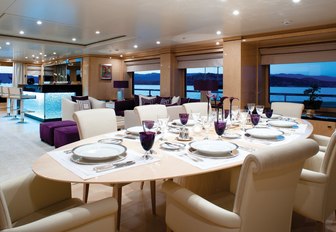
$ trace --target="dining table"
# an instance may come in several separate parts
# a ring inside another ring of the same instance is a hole
[[[263,118],[257,127],[248,124],[243,127],[241,123],[237,122],[228,123],[226,130],[219,140],[213,126],[206,133],[201,123],[196,122],[187,126],[189,134],[187,138],[180,138],[181,125],[170,122],[167,130],[163,133],[157,133],[155,141],[151,151],[151,159],[147,160],[143,159],[144,152],[137,134],[142,128],[136,127],[100,135],[75,142],[58,148],[40,156],[32,165],[32,170],[39,176],[52,180],[75,183],[100,184],[119,184],[135,182],[170,179],[178,180],[193,189],[205,194],[209,193],[211,183],[218,183],[217,173],[241,166],[247,155],[270,146],[282,146],[299,139],[304,139],[310,136],[313,130],[312,126],[307,120],[284,118],[274,121]],[[91,146],[106,141],[113,144],[118,142],[125,150],[123,159],[114,163],[110,161],[104,161],[84,164],[73,159],[73,152],[79,148],[85,151],[85,146]],[[227,152],[217,154],[219,145],[224,147],[227,145],[235,147]],[[281,134],[280,136],[272,137],[267,136],[269,129]],[[207,146],[212,152],[213,148],[216,153],[207,155]],[[193,179],[191,184],[186,181],[189,177]],[[217,192],[219,186],[211,188]],[[113,165],[121,162],[122,165]],[[255,130],[258,134],[254,135]]]

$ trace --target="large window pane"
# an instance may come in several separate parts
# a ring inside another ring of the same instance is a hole
[[[217,91],[212,91],[213,93],[217,93],[219,99],[223,94],[223,68],[221,67],[204,67],[202,68],[187,68],[186,71],[186,93],[185,93],[187,98],[198,99],[200,99],[201,95],[199,91],[195,90],[194,89],[194,81],[197,80],[203,80],[207,79],[212,80],[217,80],[219,84],[219,90]]]
[[[151,71],[140,71],[134,72],[133,82],[133,86],[134,94],[139,95],[148,95],[153,96],[160,95],[160,70],[153,70]]]
[[[0,66],[0,85],[7,86],[11,86],[12,84],[13,67],[11,66]]]
[[[318,62],[316,63],[306,63],[284,64],[278,64],[270,65],[270,102],[278,101],[297,102],[303,102],[304,100],[308,100],[308,96],[304,95],[304,90],[305,90],[313,85],[317,85],[321,88],[319,94],[321,98],[323,107],[336,107],[336,62]]]

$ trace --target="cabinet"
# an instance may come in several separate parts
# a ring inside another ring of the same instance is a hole
[[[336,122],[327,121],[313,120],[306,120],[308,121],[312,124],[314,129],[313,132],[314,134],[318,134],[327,136],[331,136],[334,131],[336,127]]]

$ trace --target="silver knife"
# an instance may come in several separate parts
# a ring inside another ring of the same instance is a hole
[[[126,161],[128,162],[123,162],[111,164],[108,164],[95,167],[92,169],[96,172],[101,172],[112,169],[128,166],[135,164],[135,161]]]

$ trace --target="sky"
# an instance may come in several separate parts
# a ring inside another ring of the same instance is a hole
[[[277,74],[281,73],[292,74],[299,74],[315,76],[331,76],[336,78],[336,62],[317,62],[315,63],[306,63],[284,64],[279,64],[271,65],[270,72],[270,74]]]

